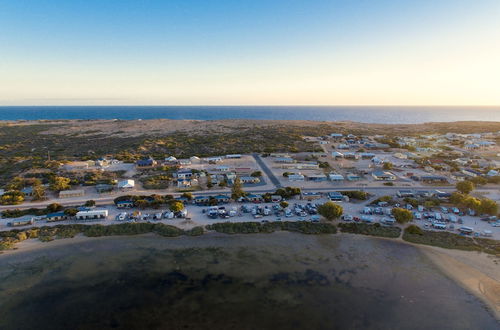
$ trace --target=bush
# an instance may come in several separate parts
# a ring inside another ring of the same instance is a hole
[[[367,200],[369,196],[368,192],[357,190],[355,191],[341,191],[340,193],[345,196],[347,196],[351,199],[363,200]]]
[[[423,235],[423,230],[419,227],[415,225],[410,225],[404,230],[410,234],[415,235]]]
[[[363,223],[356,223],[340,223],[339,226],[343,233],[349,233],[366,235],[382,237],[395,238],[399,237],[401,233],[401,229],[398,227],[384,227],[377,223],[372,225]]]

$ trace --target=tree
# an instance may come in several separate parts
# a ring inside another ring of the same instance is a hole
[[[465,198],[463,204],[467,207],[478,212],[480,211],[481,202],[479,199],[472,197],[468,196],[470,197]]]
[[[92,207],[96,205],[96,202],[93,200],[89,200],[85,202],[84,206],[87,207]]]
[[[24,188],[26,183],[24,178],[17,176],[13,178],[6,187],[9,190],[20,190]]]
[[[393,164],[390,162],[385,162],[383,165],[383,169],[385,170],[389,170],[393,169]]]
[[[459,192],[453,192],[450,197],[450,201],[452,204],[459,205],[463,205],[465,200],[467,197],[468,196],[464,194]]]
[[[34,201],[43,200],[46,198],[45,195],[45,188],[41,185],[34,185],[33,188],[32,192],[32,196]]]
[[[213,187],[212,178],[210,174],[207,174],[206,179],[207,177],[207,188],[209,189]]]
[[[493,215],[497,215],[498,213],[498,206],[496,202],[490,199],[485,198],[480,201],[481,203],[479,209],[480,213],[485,214]]]
[[[187,199],[190,201],[194,198],[193,197],[192,193],[188,192],[185,192],[180,196]]]
[[[397,222],[403,224],[404,224],[412,220],[413,216],[412,212],[409,211],[409,210],[401,208],[393,208],[392,210],[392,214]]]
[[[289,205],[289,203],[285,201],[281,201],[280,203],[280,207],[283,209],[287,208]]]
[[[474,190],[474,185],[472,182],[465,180],[466,181],[461,181],[456,184],[456,190],[463,194],[468,194]]]
[[[340,217],[343,213],[343,208],[339,205],[333,202],[329,201],[318,207],[318,213],[328,220],[332,221],[333,220]]]
[[[256,171],[250,174],[252,175],[250,176],[255,177],[260,177],[262,176],[262,172],[260,171]]]
[[[3,205],[12,205],[21,204],[24,200],[24,193],[23,193],[19,191],[8,191],[1,196],[0,203]]]
[[[71,216],[76,216],[76,215],[78,211],[77,209],[73,208],[69,208],[65,210],[64,211],[65,215],[69,216],[73,217]]]
[[[136,206],[141,209],[144,209],[150,206],[150,205],[149,201],[148,201],[144,199],[139,199],[134,202],[135,206]]]
[[[60,204],[56,203],[51,203],[46,207],[47,211],[51,213],[61,211],[63,208],[64,207]]]
[[[58,191],[67,190],[70,188],[70,181],[72,181],[68,178],[62,177],[54,177],[53,181],[50,185],[50,189],[54,191]]]
[[[182,202],[178,201],[174,201],[172,202],[171,202],[169,207],[172,212],[178,212],[184,209],[184,204]]]
[[[231,198],[234,200],[236,200],[240,198],[241,197],[243,197],[247,194],[243,191],[241,182],[238,176],[236,178],[234,181],[231,191]]]

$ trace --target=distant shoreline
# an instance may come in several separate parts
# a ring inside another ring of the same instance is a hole
[[[0,120],[54,120],[63,119],[106,120],[119,119],[123,120],[152,119],[195,120],[226,120],[231,119],[254,120],[306,120],[335,122],[346,121],[379,124],[419,124],[430,122],[474,121],[479,118],[488,121],[500,121],[500,106],[401,106],[395,105],[393,106],[0,106]]]

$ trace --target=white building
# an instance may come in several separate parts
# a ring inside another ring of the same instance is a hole
[[[107,218],[108,216],[108,210],[89,210],[85,211],[81,211],[77,212],[76,217],[75,215],[76,220],[90,221],[95,220],[102,220]]]
[[[135,181],[130,179],[126,179],[128,180],[123,180],[118,182],[117,187],[120,189],[130,189],[135,187]]]

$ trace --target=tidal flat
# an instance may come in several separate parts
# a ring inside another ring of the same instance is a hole
[[[196,237],[167,238],[151,235],[128,237],[107,237],[47,246],[39,249],[0,256],[0,329],[313,329],[498,329],[500,325],[482,302],[443,274],[419,248],[399,242],[353,235],[319,235],[311,236],[286,232],[270,234],[240,235],[213,234]]]

